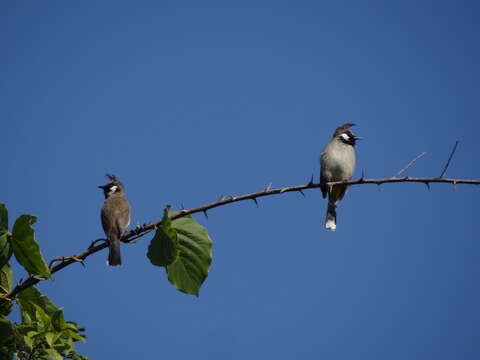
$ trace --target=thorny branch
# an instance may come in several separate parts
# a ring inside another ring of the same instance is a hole
[[[443,176],[447,170],[458,144],[457,141],[444,168],[438,177],[431,178],[409,177],[397,177],[421,157],[426,153],[422,153],[403,168],[395,175],[389,178],[373,179],[365,179],[363,171],[361,178],[355,180],[334,182],[327,183],[332,186],[341,184],[352,185],[374,184],[378,186],[388,183],[424,183],[429,189],[431,183],[440,183],[458,185],[458,184],[475,185],[480,185],[480,180],[444,178]],[[320,183],[313,183],[313,177],[307,184],[295,186],[272,189],[270,184],[262,191],[243,195],[226,197],[222,196],[219,200],[205,205],[189,209],[182,209],[170,217],[174,220],[189,215],[202,212],[207,216],[207,211],[211,209],[236,202],[247,200],[253,200],[258,207],[258,198],[292,192],[297,192],[304,196],[304,190],[320,188]],[[61,257],[53,259],[50,263],[50,270],[52,274],[74,263],[79,262],[83,264],[84,260],[91,255],[107,247],[108,243],[105,241],[98,245],[95,244],[104,239],[98,239],[86,250],[80,254],[67,257]],[[156,222],[139,226],[123,235],[122,241],[126,243],[132,243],[156,229],[160,225],[161,221]],[[0,299],[13,300],[19,293],[25,289],[36,284],[44,279],[38,276],[32,275],[25,280],[19,282],[11,292],[1,297]],[[52,265],[57,262],[57,265]]]

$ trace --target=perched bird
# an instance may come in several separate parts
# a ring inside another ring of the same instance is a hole
[[[327,212],[325,220],[325,228],[334,231],[336,228],[336,205],[345,195],[348,186],[344,185],[327,186],[326,182],[346,181],[351,179],[355,168],[355,152],[354,148],[356,140],[360,139],[349,129],[356,124],[347,123],[338,127],[335,131],[330,142],[321,154],[320,163],[320,187],[324,199],[328,195],[328,201]]]
[[[101,210],[101,219],[103,228],[106,235],[109,240],[109,254],[107,264],[111,266],[121,265],[120,244],[120,240],[122,235],[130,223],[130,207],[125,197],[125,189],[122,183],[113,175],[106,174],[110,181],[106,184],[98,187],[104,190],[105,200]]]

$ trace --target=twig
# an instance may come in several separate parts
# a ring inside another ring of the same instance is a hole
[[[418,160],[426,154],[426,152],[423,152],[415,158],[410,162],[403,168],[398,172],[397,173],[394,177],[397,177],[411,166]]]
[[[459,142],[458,140],[457,140],[451,152],[447,162],[444,168],[441,173],[440,172],[439,178],[443,178],[444,175],[448,168],[450,164],[450,162],[456,150],[457,146]]]

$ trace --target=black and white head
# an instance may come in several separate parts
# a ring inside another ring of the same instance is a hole
[[[107,174],[107,179],[108,177],[110,181],[106,184],[98,187],[104,190],[104,195],[106,199],[115,194],[116,195],[124,195],[125,191],[124,185],[113,175]]]
[[[347,123],[338,127],[335,131],[333,137],[335,139],[337,139],[343,143],[348,145],[355,146],[357,140],[362,138],[355,135],[350,129],[353,125],[354,127],[356,125],[352,123]]]

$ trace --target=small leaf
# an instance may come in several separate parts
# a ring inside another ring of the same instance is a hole
[[[12,254],[12,251],[10,243],[10,238],[9,240],[10,235],[8,232],[8,212],[6,208],[4,203],[0,203],[0,268],[2,268],[9,260]]]
[[[48,358],[48,359],[55,360],[64,360],[64,357],[60,354],[54,349],[52,348],[48,348],[50,349],[45,349],[46,354],[47,352]]]
[[[0,268],[1,268],[6,264],[8,263],[11,257],[12,253],[12,248],[10,242],[10,235],[5,231],[0,229]]]
[[[8,212],[4,203],[0,203],[0,232],[7,232],[8,230]]]
[[[62,332],[63,337],[64,336],[67,336],[72,339],[76,341],[86,342],[86,338],[85,337],[74,332],[69,330],[66,330]]]
[[[57,331],[62,331],[66,326],[62,310],[57,310],[52,316],[52,324],[56,332]]]
[[[33,304],[33,305],[35,309],[35,315],[36,323],[38,327],[39,331],[47,331],[51,329],[52,328],[51,323],[51,318],[39,305],[35,304]]]
[[[0,359],[4,360],[8,360],[12,359],[15,351],[15,336],[13,326],[13,324],[4,317],[0,317]]]
[[[19,263],[25,268],[28,273],[36,275],[40,275],[46,278],[51,278],[50,272],[40,251],[39,245],[35,239],[34,229],[30,226],[35,223],[37,219],[36,217],[29,215],[21,215],[16,221],[13,228],[13,234],[11,240],[14,255]]]
[[[20,292],[17,299],[20,306],[22,317],[22,322],[27,324],[35,321],[37,316],[36,311],[35,305],[41,308],[45,313],[51,317],[53,317],[57,311],[61,311],[57,306],[48,299],[45,295],[41,294],[39,290],[32,286]]]
[[[12,289],[13,277],[13,273],[9,264],[5,264],[0,270],[0,295],[8,294]],[[0,299],[0,316],[8,316],[11,311],[13,306],[12,301],[5,299]]]
[[[160,224],[157,229],[155,235],[152,239],[148,248],[147,256],[152,264],[158,266],[166,266],[171,264],[177,260],[179,254],[178,243],[178,237],[176,232],[168,215],[169,205],[164,210],[164,214]]]
[[[45,338],[45,339],[47,343],[50,347],[53,347],[53,345],[56,339],[56,334],[52,332],[48,332],[44,334]]]
[[[197,223],[191,215],[188,215],[172,221],[172,227],[176,230],[179,241],[179,248],[180,252],[177,261],[167,267],[168,280],[181,291],[190,294],[199,296],[199,290],[202,284],[208,275],[212,257],[212,242],[205,228]]]
[[[28,334],[24,336],[23,335],[23,340],[26,346],[30,349],[33,347],[33,343],[34,341],[32,337],[31,338]]]

